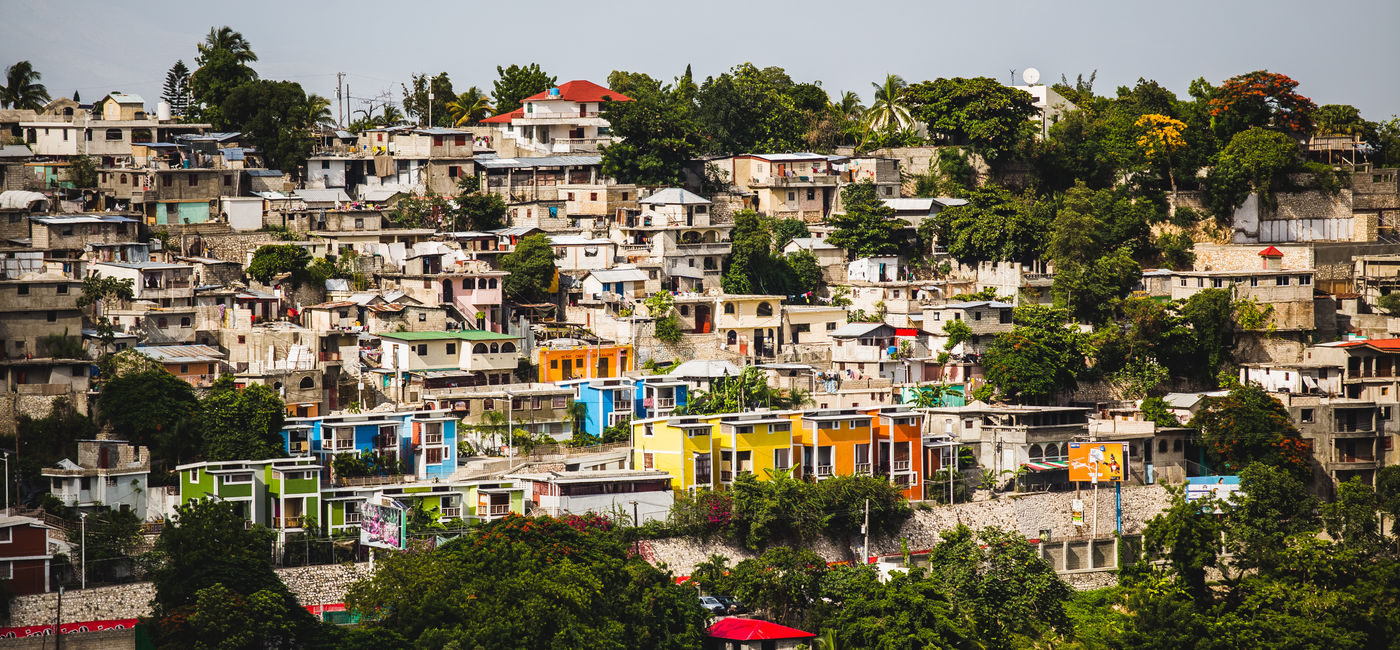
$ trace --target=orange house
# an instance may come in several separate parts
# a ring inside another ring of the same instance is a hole
[[[582,345],[564,346],[556,345],[537,348],[536,357],[539,382],[546,383],[576,379],[617,377],[633,369],[632,362],[634,357],[632,345]]]
[[[800,476],[812,476],[818,480],[841,475],[872,472],[872,416],[853,410],[820,410],[793,414],[797,425],[794,437],[794,455],[799,459],[794,474]]]
[[[905,498],[912,500],[924,499],[920,477],[925,475],[926,456],[923,445],[923,413],[899,408],[884,407],[865,409],[872,417],[875,457],[875,473],[889,477],[896,484],[902,486]],[[932,463],[937,464],[936,456]]]

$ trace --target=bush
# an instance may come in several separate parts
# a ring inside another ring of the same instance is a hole
[[[1388,314],[1393,315],[1400,315],[1400,293],[1390,293],[1380,297],[1377,302],[1377,306]]]

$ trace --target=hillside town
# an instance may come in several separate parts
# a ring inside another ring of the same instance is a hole
[[[536,64],[506,66],[464,91],[445,73],[415,75],[379,98],[322,97],[258,74],[253,46],[232,27],[215,27],[169,73],[159,98],[123,91],[65,96],[26,60],[8,67],[0,86],[0,444],[6,474],[0,557],[9,636],[108,634],[131,647],[573,647],[702,648],[1031,647],[1384,647],[1398,637],[1395,519],[1400,501],[1400,121],[1306,98],[1290,76],[1264,70],[1193,83],[1183,96],[1147,79],[1115,89],[1096,86],[1094,73],[1052,79],[1029,67],[1009,78],[880,75],[861,98],[746,62],[706,78],[598,68],[590,79],[555,78]],[[237,627],[249,638],[204,644]]]

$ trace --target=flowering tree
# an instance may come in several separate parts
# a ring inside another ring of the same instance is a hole
[[[1213,92],[1208,104],[1211,117],[1215,120],[1218,127],[1224,127],[1223,138],[1251,127],[1267,127],[1299,134],[1309,132],[1312,127],[1312,114],[1316,106],[1310,99],[1295,92],[1298,82],[1285,75],[1266,71],[1256,71],[1228,79]]]
[[[1173,195],[1177,194],[1171,158],[1172,153],[1185,147],[1186,141],[1181,133],[1188,127],[1185,123],[1165,115],[1152,113],[1143,115],[1135,123],[1136,127],[1143,130],[1137,141],[1138,146],[1142,148],[1150,162],[1164,161]]]

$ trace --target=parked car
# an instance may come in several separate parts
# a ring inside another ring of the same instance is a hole
[[[724,596],[715,596],[714,598],[724,605],[728,614],[733,615],[747,613],[747,608],[742,602],[735,598]]]
[[[717,598],[712,596],[700,596],[699,599],[702,607],[712,614],[718,615],[722,615],[726,614],[728,608],[726,604],[722,602]]]

